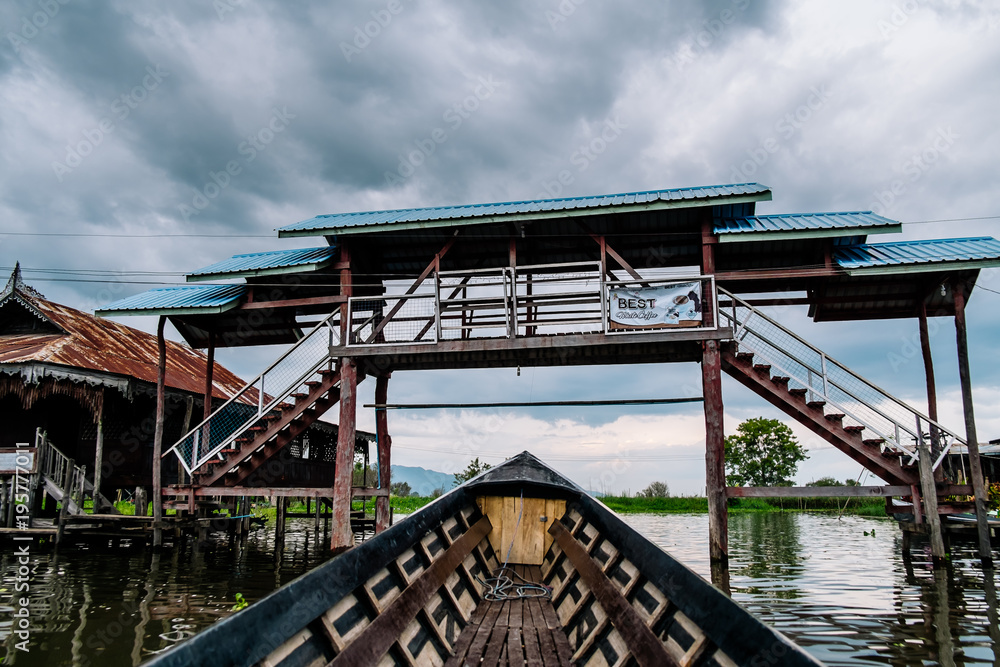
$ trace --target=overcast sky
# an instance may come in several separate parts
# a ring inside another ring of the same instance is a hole
[[[775,201],[757,205],[765,213],[872,209],[908,224],[901,239],[993,235],[1000,213],[995,194],[1000,150],[1000,4],[984,0],[845,0],[834,3],[746,0],[644,2],[583,0],[488,3],[387,0],[354,3],[241,1],[89,2],[82,0],[6,0],[0,14],[0,268],[22,262],[27,280],[51,299],[87,310],[153,286],[183,281],[182,274],[239,252],[320,245],[321,239],[277,240],[274,229],[321,213],[526,199],[753,181],[772,187]],[[699,407],[649,409],[531,410],[512,413],[391,413],[395,462],[447,470],[478,454],[490,462],[529,448],[588,487],[621,491],[664,479],[676,494],[702,492],[704,427]],[[697,366],[645,367],[397,374],[389,385],[392,400],[507,400],[676,396],[700,385]],[[776,316],[879,384],[925,408],[922,366],[910,343],[915,321],[811,325],[801,310],[785,310]],[[1000,295],[978,288],[969,307],[981,439],[1000,437],[996,328],[1000,323]],[[934,336],[943,422],[962,432],[952,322],[941,320]],[[798,478],[857,477],[859,466],[796,427],[813,452]],[[727,378],[727,432],[751,415],[783,416]],[[276,351],[225,352],[222,361],[244,377],[256,374]],[[445,140],[413,170],[399,164],[437,131]],[[599,155],[578,150],[603,131],[614,138]],[[994,272],[983,272],[979,285],[1000,290]],[[573,180],[559,191],[554,181],[566,169]],[[369,403],[373,387],[363,384],[360,397]],[[579,461],[618,455],[618,461]],[[150,321],[122,320],[149,329]]]

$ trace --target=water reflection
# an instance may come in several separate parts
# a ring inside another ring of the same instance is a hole
[[[951,565],[935,575],[928,550],[918,550],[910,560],[901,559],[899,531],[893,522],[859,517],[838,517],[821,514],[775,513],[732,515],[730,521],[730,582],[733,598],[831,665],[1000,665],[996,575],[985,578],[973,545],[955,544]],[[155,556],[147,552],[66,551],[58,557],[37,552],[31,556],[31,653],[14,652],[9,620],[17,565],[8,553],[0,556],[0,639],[11,665],[134,665],[231,613],[237,591],[253,602],[329,558],[329,533],[307,519],[289,519],[284,550],[276,559],[272,530],[255,531],[243,544],[220,541],[204,553],[185,548]],[[707,514],[690,515],[627,515],[626,521],[704,577],[709,578]]]
[[[899,531],[893,522],[869,518],[791,513],[747,514],[730,516],[730,571],[732,594],[736,600],[831,665],[891,664],[896,665],[1000,665],[1000,632],[994,571],[984,577],[973,545],[953,544],[952,565],[935,576],[929,550],[919,549],[910,560],[901,558]],[[707,554],[707,519],[689,515],[630,515],[622,518],[706,578],[711,574]]]

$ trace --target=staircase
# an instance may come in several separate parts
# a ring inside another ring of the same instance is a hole
[[[67,513],[74,515],[86,514],[83,508],[85,497],[89,495],[94,501],[94,512],[98,512],[98,505],[104,511],[113,514],[120,514],[113,504],[96,491],[93,484],[86,476],[86,466],[76,466],[74,462],[53,445],[42,430],[38,429],[36,433],[36,449],[39,463],[38,470],[46,493],[51,497],[65,506]]]
[[[934,457],[931,469],[937,469],[953,444],[966,444],[962,438],[860,376],[734,295],[720,288],[720,315],[733,329],[733,340],[722,344],[721,354],[723,370],[763,398],[801,423],[891,485],[919,485],[918,460],[918,442],[926,440]]]
[[[340,399],[340,374],[334,367],[337,361],[330,356],[330,348],[339,337],[339,322],[335,312],[327,317],[266,369],[170,448],[190,475],[193,484],[200,486],[237,486],[301,434]]]

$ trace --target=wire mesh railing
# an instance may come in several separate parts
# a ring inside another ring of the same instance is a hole
[[[339,345],[340,335],[339,312],[335,312],[324,319],[259,375],[249,382],[207,418],[188,432],[163,455],[174,453],[189,474],[217,456],[253,426],[262,424],[279,415],[288,404],[285,399],[299,392],[308,393],[309,387],[305,383],[312,380],[320,370],[333,370],[333,359],[330,355],[331,346]]]
[[[447,271],[441,271],[413,286],[406,294],[354,297],[349,300],[350,333],[346,345],[384,345],[567,334],[625,334],[662,332],[667,330],[710,329],[718,328],[714,277],[694,275],[642,277],[617,281],[602,271],[601,262],[591,261]]]
[[[719,288],[719,293],[729,300],[720,305],[720,314],[724,320],[728,320],[740,350],[754,353],[754,364],[770,364],[772,375],[788,376],[792,382],[808,390],[807,401],[822,401],[845,416],[844,424],[864,426],[867,438],[883,440],[882,448],[904,453],[912,462],[918,459],[918,442],[922,439],[930,442],[936,468],[948,453],[952,444],[966,444],[962,438],[899,399],[865,379],[755,308],[724,289]]]

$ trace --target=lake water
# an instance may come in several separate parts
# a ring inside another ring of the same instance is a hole
[[[985,580],[972,546],[954,545],[951,569],[935,579],[928,554],[919,543],[912,559],[904,563],[899,551],[900,533],[893,521],[826,514],[770,513],[730,516],[731,586],[734,598],[829,665],[1000,665],[1000,646],[995,579]],[[42,552],[30,554],[30,653],[16,651],[10,629],[18,565],[7,547],[0,559],[0,643],[7,656],[2,665],[132,666],[230,613],[237,592],[253,602],[327,559],[328,534],[314,532],[312,520],[289,519],[284,552],[276,560],[272,530],[254,532],[241,550],[232,550],[221,540],[214,551],[198,554],[180,549],[157,557],[147,552],[66,551],[58,556]],[[707,514],[625,515],[627,522],[703,576],[709,577]]]

